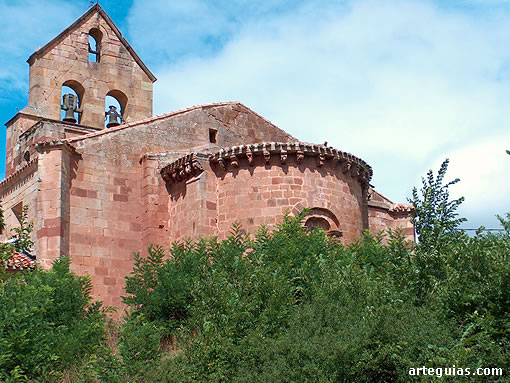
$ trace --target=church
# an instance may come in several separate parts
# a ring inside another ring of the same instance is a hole
[[[62,254],[70,256],[73,270],[80,275],[90,275],[93,285],[92,296],[110,306],[121,306],[125,276],[132,270],[134,252],[145,254],[150,243],[168,248],[175,241],[214,235],[223,240],[229,233],[233,223],[238,222],[245,231],[253,233],[261,223],[273,228],[286,213],[296,215],[306,208],[311,210],[304,223],[308,228],[320,227],[341,243],[353,242],[367,229],[375,233],[386,228],[400,228],[409,239],[414,240],[414,229],[410,219],[413,214],[413,206],[394,203],[376,191],[371,184],[372,168],[360,158],[327,145],[302,142],[238,101],[193,106],[153,117],[153,87],[156,77],[142,61],[104,10],[97,3],[56,37],[29,57],[29,104],[7,122],[5,179],[0,182],[0,199],[5,212],[6,229],[2,235],[4,241],[12,228],[17,226],[24,207],[28,206],[28,218],[34,224],[32,256],[40,267],[47,268]]]

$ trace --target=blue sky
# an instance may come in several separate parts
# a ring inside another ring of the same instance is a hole
[[[467,197],[460,212],[469,219],[468,227],[499,227],[494,215],[510,211],[510,157],[504,151],[510,148],[510,0],[466,0],[462,1],[402,0],[271,0],[256,2],[249,0],[139,0],[123,1],[105,0],[100,3],[158,79],[155,85],[154,112],[159,114],[196,104],[237,99],[302,140],[320,143],[326,141],[333,146],[361,157],[374,168],[373,185],[395,202],[405,202],[413,186],[420,186],[420,178],[431,168],[437,170],[444,158],[450,158],[449,178],[460,178],[461,182],[454,187],[453,195]],[[27,104],[28,66],[26,60],[35,49],[43,45],[70,24],[88,8],[90,1],[38,0],[0,1],[3,25],[0,31],[0,117],[4,123]],[[5,148],[5,130],[1,130],[0,147]],[[2,150],[0,168],[4,167]]]

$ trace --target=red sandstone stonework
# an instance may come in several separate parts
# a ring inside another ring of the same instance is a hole
[[[152,83],[155,79],[101,8],[95,5],[60,35],[31,56],[29,106],[7,122],[6,179],[0,183],[0,198],[6,213],[7,232],[18,223],[15,213],[23,205],[29,205],[29,219],[34,222],[34,252],[40,265],[47,268],[61,254],[68,254],[77,273],[90,275],[93,283],[93,295],[107,305],[120,306],[125,277],[133,268],[133,252],[145,253],[151,242],[168,247],[174,241],[212,235],[225,239],[234,222],[240,222],[245,231],[252,232],[262,223],[271,227],[280,222],[284,214],[297,214],[305,208],[311,209],[305,225],[321,227],[344,243],[352,242],[366,229],[377,231],[387,228],[402,228],[411,240],[414,233],[409,218],[413,210],[407,205],[396,205],[375,191],[369,184],[373,171],[364,161],[352,155],[325,146],[302,143],[239,102],[228,102],[203,105],[152,117]],[[60,87],[70,81],[81,83],[80,107],[83,111],[79,125],[60,120]],[[112,91],[127,95],[122,125],[109,129],[103,129],[105,95]],[[87,61],[86,35],[95,28],[102,31],[101,61],[92,63]]]

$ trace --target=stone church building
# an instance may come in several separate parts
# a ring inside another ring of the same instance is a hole
[[[250,233],[263,223],[272,226],[281,221],[285,211],[296,214],[306,207],[312,209],[304,224],[309,227],[321,227],[344,244],[353,241],[367,228],[375,232],[388,227],[401,228],[412,240],[414,231],[409,219],[413,209],[409,205],[395,204],[374,190],[370,183],[373,169],[360,158],[332,147],[302,142],[239,102],[221,102],[196,106],[156,116],[152,114],[154,76],[101,7],[97,3],[66,29],[29,57],[29,105],[7,122],[6,155],[6,177],[0,184],[0,199],[5,212],[7,228],[2,235],[5,241],[11,227],[17,226],[23,206],[28,206],[29,219],[34,223],[33,240],[36,263],[47,269],[60,254],[70,255],[75,273],[90,275],[94,286],[93,295],[107,305],[120,306],[125,277],[133,268],[133,252],[146,253],[149,244],[154,243],[168,248],[173,241],[212,235],[225,239],[236,220]],[[117,106],[105,105],[105,99],[115,99]]]

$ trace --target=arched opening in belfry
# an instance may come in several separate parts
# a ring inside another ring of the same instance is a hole
[[[101,52],[101,47],[102,33],[98,28],[93,28],[89,31],[88,38],[88,62],[100,62]]]
[[[122,92],[118,90],[112,90],[106,95],[105,100],[105,127],[110,128],[122,124],[124,121],[125,112],[128,100],[126,95]]]
[[[84,89],[82,85],[76,81],[72,80],[68,80],[62,84],[61,98],[62,102],[61,107],[61,120],[64,121],[74,123],[79,123],[82,118],[82,102],[84,94]]]

